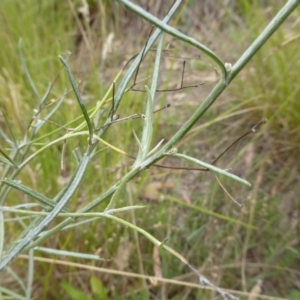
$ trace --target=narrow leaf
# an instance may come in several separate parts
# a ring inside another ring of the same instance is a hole
[[[80,107],[84,117],[87,124],[90,138],[90,142],[92,143],[93,133],[93,129],[91,121],[89,116],[82,99],[76,84],[74,77],[70,68],[67,62],[63,57],[59,56],[59,58],[62,63],[66,69],[69,77],[69,79],[75,94]]]
[[[46,121],[50,119],[55,112],[59,109],[64,100],[65,96],[65,94],[64,94],[55,106],[46,116],[43,120],[41,120],[34,125],[34,134],[36,134],[39,130],[46,122]],[[49,91],[50,92],[52,86],[50,84],[46,93],[44,97],[47,97],[46,96]],[[43,101],[44,98],[41,100]]]
[[[111,197],[110,201],[105,210],[105,212],[107,212],[113,208],[117,200],[121,198],[125,193],[126,183],[127,183],[126,180],[122,180],[119,185],[118,185],[116,190],[112,197]]]
[[[251,184],[247,181],[237,176],[215,166],[201,161],[192,157],[183,154],[177,153],[173,155],[189,161],[193,162],[206,168],[213,172],[223,175],[224,175],[230,178],[246,185],[251,186]]]
[[[1,157],[0,155],[0,161],[8,165],[13,166],[17,168],[18,168],[17,164],[11,159],[10,158],[1,148],[0,146],[0,153],[5,157]]]
[[[18,48],[21,61],[25,74],[34,93],[38,100],[40,101],[40,96],[31,77],[30,73],[27,66],[26,60],[23,53],[22,48],[22,39],[19,40]]]
[[[56,202],[33,190],[17,181],[8,179],[5,179],[1,181],[3,182],[3,183],[22,192],[27,195],[37,200],[43,204],[48,206],[52,208],[54,208],[56,204]],[[64,208],[62,211],[66,212],[70,211]]]
[[[137,158],[135,162],[134,167],[139,166],[141,162],[145,160],[149,153],[149,150],[151,146],[153,131],[153,114],[154,100],[158,83],[161,58],[162,51],[165,34],[162,34],[161,38],[160,38],[158,47],[156,51],[156,57],[151,86],[151,92],[147,86],[144,87],[147,93],[147,102],[145,115],[144,122],[143,133],[142,137],[141,144]]]
[[[32,288],[34,276],[34,251],[31,249],[29,252],[28,258],[29,263],[28,264],[27,284],[26,293],[26,300],[30,300],[31,298]]]
[[[35,251],[39,251],[53,255],[65,256],[69,257],[85,259],[90,260],[99,260],[97,261],[104,260],[105,259],[101,259],[98,255],[88,254],[84,253],[76,252],[61,250],[53,249],[45,247],[35,247],[34,249]]]

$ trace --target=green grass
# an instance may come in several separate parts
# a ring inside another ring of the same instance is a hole
[[[127,193],[131,196],[118,203],[120,207],[131,203],[146,205],[146,209],[123,213],[124,219],[136,223],[160,240],[168,239],[166,243],[180,253],[217,285],[241,291],[246,288],[249,292],[259,278],[263,280],[265,294],[291,299],[296,290],[293,282],[299,279],[299,252],[296,241],[298,220],[289,213],[297,210],[297,181],[298,171],[295,165],[295,155],[299,142],[299,83],[299,52],[297,47],[299,23],[293,23],[299,10],[258,54],[232,86],[228,94],[220,99],[191,134],[184,139],[180,147],[189,154],[209,162],[235,138],[251,128],[262,116],[270,120],[253,138],[249,137],[224,156],[217,166],[226,168],[234,165],[234,170],[253,183],[253,188],[241,187],[220,176],[221,181],[236,200],[245,204],[241,210],[226,195],[211,174],[179,171],[151,168],[129,184]],[[24,74],[18,52],[18,39],[23,38],[23,50],[30,73],[40,95],[44,94],[48,85],[59,74],[48,99],[58,99],[70,85],[64,70],[57,57],[68,50],[74,53],[69,60],[77,80],[82,80],[80,89],[86,100],[87,109],[92,109],[103,96],[117,73],[124,58],[137,53],[145,41],[144,36],[138,38],[138,48],[127,45],[131,53],[126,53],[126,46],[113,50],[113,59],[108,59],[108,73],[99,62],[99,51],[95,51],[85,62],[77,60],[75,43],[77,29],[68,2],[58,3],[54,1],[32,3],[28,0],[23,2],[3,1],[0,5],[1,32],[0,79],[1,107],[8,124],[1,118],[5,133],[11,138],[9,131],[13,132],[15,140],[21,140],[38,102]],[[104,219],[65,231],[49,239],[43,246],[87,253],[97,253],[108,261],[98,263],[66,258],[67,267],[47,262],[35,262],[33,299],[85,299],[97,299],[101,293],[109,295],[108,299],[153,299],[153,294],[162,299],[214,299],[214,292],[173,284],[150,285],[149,281],[131,278],[125,274],[118,276],[73,267],[71,261],[111,269],[117,269],[115,259],[121,259],[118,251],[123,239],[132,243],[125,271],[148,275],[154,274],[153,244],[144,237],[109,220]],[[52,198],[66,183],[76,166],[72,151],[85,145],[86,137],[68,139],[64,156],[64,171],[59,170],[63,143],[47,150],[32,161],[17,177],[22,183]],[[131,166],[131,159],[107,149],[95,156],[78,190],[68,205],[73,212],[97,197],[119,179]],[[217,42],[223,44],[238,42],[235,54],[230,53],[235,59],[263,27],[276,10],[266,13],[257,6],[250,10],[244,1],[243,15],[245,27],[229,29],[228,38]],[[187,93],[180,107],[173,106],[155,117],[160,120],[156,130],[157,137],[168,137],[187,117],[198,102],[193,100],[194,93],[206,93],[201,88]],[[133,155],[137,148],[131,130],[141,131],[140,119],[113,125],[104,140]],[[172,255],[160,249],[161,270],[164,277],[194,282],[198,279]],[[72,90],[51,120],[64,126],[81,115]],[[145,94],[129,92],[118,113],[125,116],[144,111]],[[151,181],[162,181],[170,179],[174,184],[171,190],[163,189],[160,193],[165,199],[160,203],[143,198],[143,192]],[[46,144],[64,134],[64,129],[57,130],[55,124],[46,124],[38,134],[36,142]],[[26,285],[27,260],[17,259],[11,265]],[[258,227],[258,232],[203,212],[200,208]],[[97,36],[103,41],[112,28],[121,33],[121,28],[107,18],[102,21],[106,26]],[[9,206],[33,201],[19,192],[10,191]],[[7,242],[11,242],[22,229],[22,224],[10,222],[6,233]],[[252,162],[245,171],[245,159],[249,145],[254,145]],[[20,288],[0,280],[0,285],[17,292]],[[104,3],[107,14],[112,15],[110,4]],[[183,193],[187,194],[191,205],[183,201]],[[101,282],[95,284],[99,289],[93,288],[92,277]],[[33,145],[29,154],[37,150],[41,145]],[[174,96],[164,95],[161,101],[170,100]],[[82,122],[82,118],[69,126],[74,127]],[[245,267],[245,287],[241,269]],[[145,74],[151,62],[145,61]],[[3,147],[9,154],[9,145],[5,143]],[[37,256],[54,257],[36,252]],[[285,43],[291,35],[295,40]],[[169,78],[166,83],[179,81]],[[175,160],[169,159],[163,163],[170,163]],[[111,108],[109,103],[104,114]],[[105,208],[104,204],[96,210]],[[87,68],[81,68],[86,62]]]

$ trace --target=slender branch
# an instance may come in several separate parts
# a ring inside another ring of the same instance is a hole
[[[137,5],[136,5],[130,1],[126,0],[116,0],[123,4],[127,8],[133,12],[165,32],[197,48],[205,53],[217,63],[222,72],[223,79],[225,79],[227,72],[224,64],[220,58],[211,50],[204,45],[200,43],[194,39],[182,33],[176,29],[163,22]]]
[[[227,84],[229,84],[245,66],[250,60],[266,42],[272,35],[284,22],[287,18],[295,9],[300,3],[300,0],[288,0],[281,10],[277,14],[266,27],[252,44],[248,48],[244,53],[234,65],[227,79]]]

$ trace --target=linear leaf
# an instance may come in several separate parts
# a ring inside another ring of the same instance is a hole
[[[83,114],[84,117],[87,124],[88,129],[90,138],[90,143],[92,143],[93,131],[92,123],[91,122],[89,115],[86,109],[76,84],[74,77],[70,68],[66,60],[61,56],[58,57],[66,69],[69,77],[69,79],[75,94],[79,105]]]
[[[54,208],[56,204],[56,202],[55,202],[49,198],[48,198],[41,194],[36,191],[33,190],[17,181],[8,179],[3,179],[2,182],[7,185],[20,191],[29,196],[48,206],[52,208]],[[65,212],[67,212],[70,211],[64,208],[63,211]]]
[[[0,156],[0,161],[11,166],[18,168],[17,164],[11,159],[10,158],[1,148],[0,146],[0,153],[5,157]]]
[[[183,154],[177,153],[173,155],[175,156],[193,162],[206,168],[213,172],[223,175],[224,175],[230,178],[246,185],[251,186],[251,184],[247,181],[237,176],[215,166],[201,161],[192,157]]]

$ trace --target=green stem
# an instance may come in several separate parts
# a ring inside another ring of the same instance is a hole
[[[127,8],[133,12],[165,32],[197,48],[206,54],[216,62],[221,70],[222,78],[225,79],[226,74],[226,70],[224,64],[220,58],[211,50],[204,45],[200,43],[196,40],[182,33],[176,29],[165,23],[160,20],[137,5],[136,5],[130,1],[126,0],[116,0],[123,4]]]
[[[266,27],[252,44],[248,48],[234,65],[227,79],[227,83],[229,84],[245,66],[250,60],[272,35],[284,22],[287,18],[295,9],[300,3],[300,0],[288,0],[283,7]]]
[[[194,125],[222,93],[233,79],[241,70],[259,49],[270,37],[274,32],[297,6],[300,2],[300,0],[291,0],[287,2],[257,39],[245,52],[231,70],[227,72],[223,63],[213,52],[192,38],[186,36],[170,26],[161,22],[161,21],[128,0],[117,0],[128,8],[136,13],[146,20],[175,37],[194,46],[208,55],[219,65],[222,75],[221,79],[208,96],[184,125],[180,128],[163,148],[151,157],[149,158],[141,164],[141,170],[148,167],[163,157],[163,154],[167,152],[179,142],[182,138]]]

